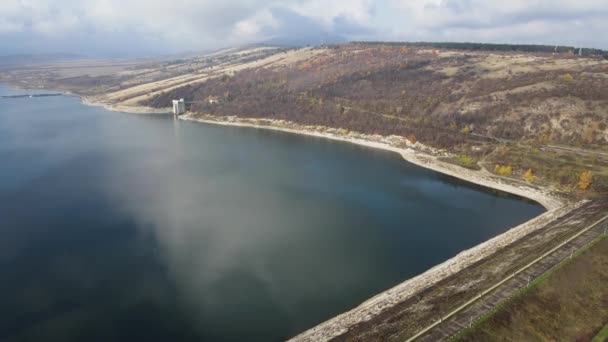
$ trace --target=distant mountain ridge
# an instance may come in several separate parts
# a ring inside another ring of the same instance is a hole
[[[87,58],[86,56],[77,54],[58,53],[56,54],[22,54],[4,55],[0,56],[0,65],[9,65],[32,64],[37,64],[79,59],[83,59]]]

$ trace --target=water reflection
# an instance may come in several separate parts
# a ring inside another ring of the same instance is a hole
[[[382,251],[382,237],[359,238],[370,227],[365,224],[370,219],[345,205],[317,196],[301,183],[299,167],[273,168],[271,179],[267,179],[268,156],[262,161],[238,146],[223,147],[222,161],[218,164],[215,139],[206,139],[207,146],[180,145],[180,139],[168,139],[153,150],[139,150],[137,158],[121,158],[111,161],[106,190],[111,199],[132,216],[140,227],[149,228],[159,244],[163,262],[176,282],[183,303],[203,322],[204,333],[219,336],[225,335],[230,326],[238,325],[241,336],[264,336],[278,330],[287,336],[308,326],[319,320],[319,314],[303,320],[311,312],[322,312],[324,308],[351,304],[340,295],[346,285],[355,293],[369,290],[366,278],[385,277],[385,269],[376,267],[383,263],[392,264],[388,255]],[[338,231],[330,227],[348,225],[348,230]],[[253,139],[250,145],[267,143]],[[183,135],[199,133],[189,129]],[[271,165],[278,165],[281,160],[273,160]],[[216,134],[222,132],[210,131],[206,134]]]
[[[160,341],[171,340],[256,341],[281,340],[356,305],[372,295],[422,271],[465,249],[541,212],[540,207],[511,198],[498,197],[407,164],[394,155],[350,145],[271,132],[204,125],[175,121],[169,117],[125,115],[82,106],[74,98],[50,98],[27,102],[0,115],[0,160],[6,161],[0,171],[0,280],[0,340],[133,340]]]

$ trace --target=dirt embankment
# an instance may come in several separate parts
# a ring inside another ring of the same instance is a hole
[[[534,339],[553,341],[590,341],[608,322],[608,288],[605,283],[608,278],[608,239],[604,236],[574,258],[570,259],[538,279],[529,289],[513,299],[508,306],[504,306],[459,340],[464,341],[523,341]]]
[[[82,103],[86,105],[102,107],[107,110],[117,112],[127,113],[134,114],[166,114],[171,112],[171,108],[156,108],[141,106],[132,106],[117,104],[111,104],[99,102],[90,99],[86,97],[81,97]]]

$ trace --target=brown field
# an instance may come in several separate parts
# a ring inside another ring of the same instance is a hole
[[[457,339],[461,341],[590,341],[608,322],[608,238],[604,237],[589,248],[584,250],[572,260],[566,262],[547,274],[537,279],[530,287]]]

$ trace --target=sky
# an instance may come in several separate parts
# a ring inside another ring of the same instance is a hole
[[[456,41],[506,43],[528,43],[581,46],[608,49],[608,0],[345,0],[0,0],[0,55],[58,53],[73,53],[90,56],[130,57],[212,50],[220,48],[263,42],[310,44],[357,40],[390,41]]]

